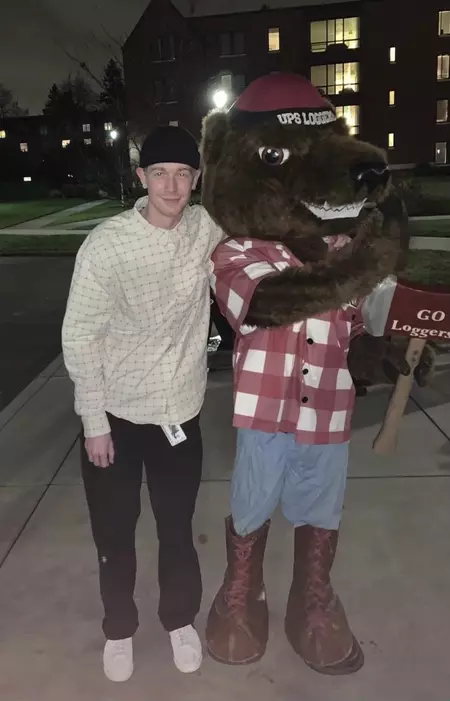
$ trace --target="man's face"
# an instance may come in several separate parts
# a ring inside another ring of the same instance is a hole
[[[197,183],[200,173],[187,165],[172,163],[163,163],[150,166],[144,170],[138,169],[138,175],[142,183],[148,190],[149,203],[154,210],[164,217],[172,218],[180,215],[188,203],[192,192]]]

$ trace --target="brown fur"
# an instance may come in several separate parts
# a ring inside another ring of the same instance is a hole
[[[203,204],[228,236],[265,239],[283,242],[305,266],[301,268],[291,268],[263,279],[256,288],[247,314],[246,323],[263,327],[281,326],[316,315],[366,295],[384,278],[402,267],[408,245],[407,216],[404,205],[394,191],[391,179],[371,192],[363,185],[357,193],[351,171],[362,162],[387,163],[386,153],[374,146],[351,137],[344,119],[321,127],[302,126],[260,125],[245,129],[236,127],[224,113],[213,113],[205,119],[203,127],[202,154],[204,172],[202,190]],[[327,201],[335,207],[361,200],[367,198],[366,205],[357,219],[319,220],[303,203],[320,204]],[[372,369],[379,369],[388,355],[389,341],[365,337],[364,351]],[[267,165],[259,156],[260,147],[288,148],[291,156],[280,166]],[[345,232],[353,239],[350,245],[330,254],[323,237]],[[349,354],[361,377],[367,376],[369,368],[359,352]],[[373,353],[366,352],[372,342]]]

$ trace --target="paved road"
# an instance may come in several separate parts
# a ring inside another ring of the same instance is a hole
[[[60,332],[75,258],[0,258],[0,411],[42,371],[61,351]]]

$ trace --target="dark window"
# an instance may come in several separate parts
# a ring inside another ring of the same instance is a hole
[[[441,99],[437,101],[436,122],[444,122],[444,123],[448,121],[448,111],[449,103],[448,99]]]
[[[245,75],[241,74],[239,74],[234,76],[233,82],[233,86],[235,93],[239,93],[243,92],[246,86],[246,82]]]
[[[156,104],[163,104],[172,103],[177,101],[176,86],[175,81],[168,79],[164,79],[155,81],[154,89],[155,91],[154,99]]]
[[[175,40],[173,35],[167,35],[157,38],[152,46],[153,52],[153,61],[171,61],[175,60],[176,56],[175,47]]]
[[[221,56],[241,55],[245,54],[245,38],[243,32],[227,32],[220,35],[220,52]]]

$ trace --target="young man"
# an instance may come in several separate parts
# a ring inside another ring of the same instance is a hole
[[[201,644],[193,624],[201,603],[202,587],[198,557],[193,543],[192,522],[202,469],[202,440],[198,421],[206,384],[206,353],[210,310],[209,279],[211,254],[223,234],[201,206],[187,206],[199,176],[199,151],[191,134],[178,127],[157,127],[144,142],[138,174],[149,195],[137,202],[134,208],[99,225],[86,240],[78,254],[62,334],[65,363],[75,386],[75,409],[82,419],[85,441],[82,453],[82,472],[95,544],[98,552],[101,594],[105,612],[103,630],[107,639],[104,651],[104,672],[111,681],[127,681],[133,672],[132,638],[138,627],[138,613],[133,599],[136,571],[135,530],[140,511],[142,463],[146,470],[150,498],[156,521],[159,549],[160,620],[170,636],[176,667],[183,672],[197,671],[202,661]]]

